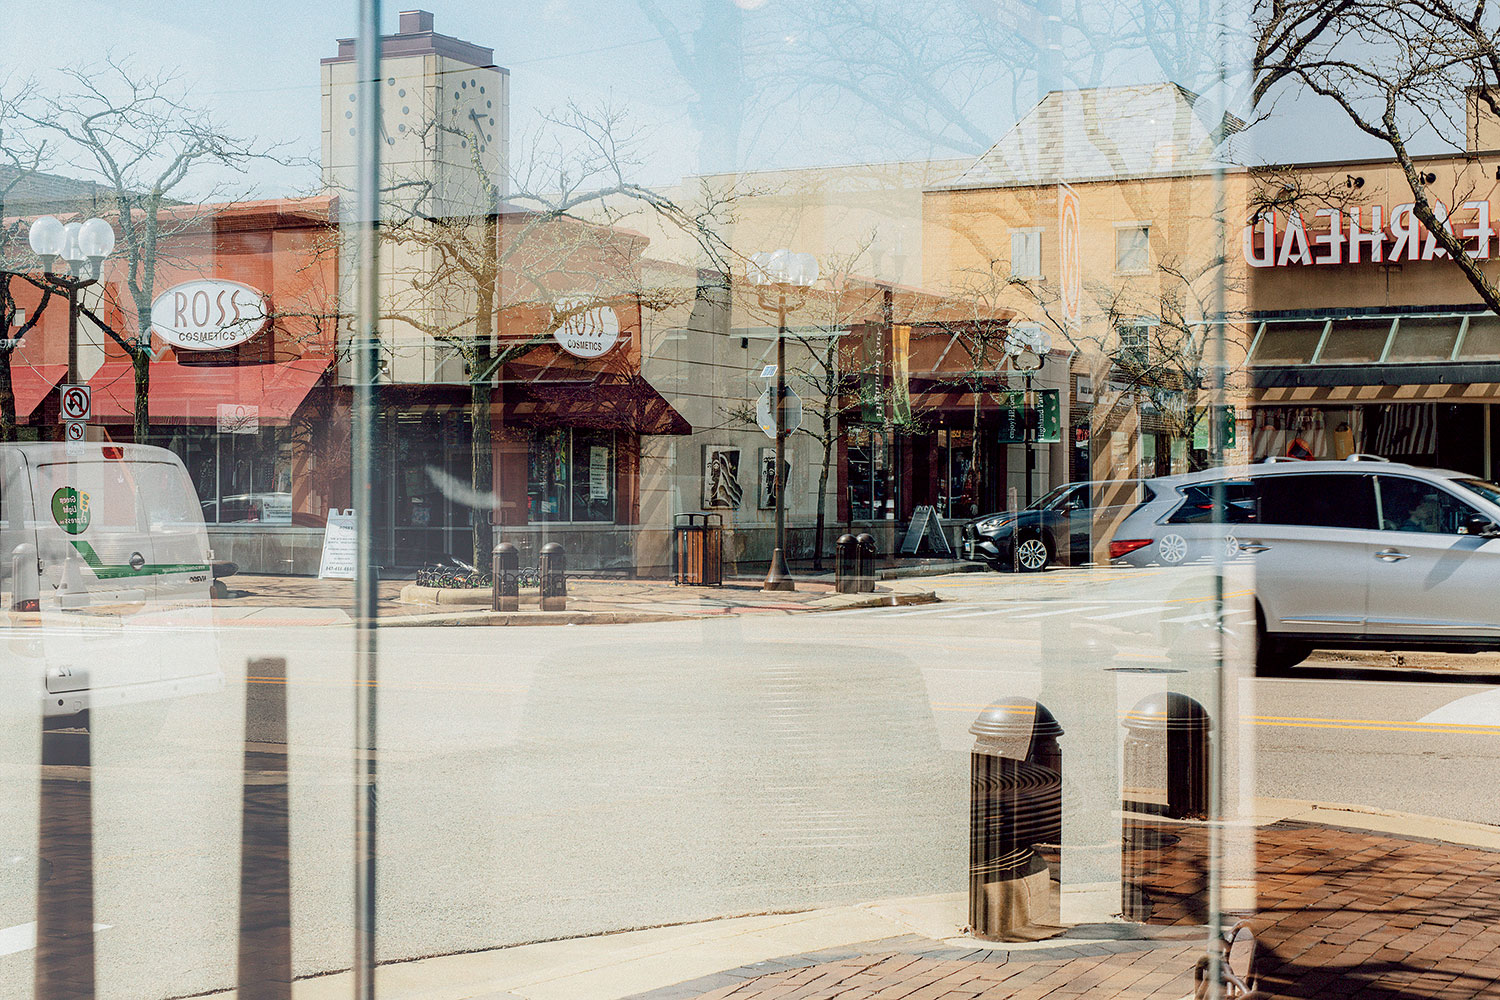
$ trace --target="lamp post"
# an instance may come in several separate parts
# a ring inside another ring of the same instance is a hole
[[[785,561],[785,441],[787,436],[785,358],[786,314],[804,305],[807,291],[818,279],[818,263],[813,255],[779,250],[753,254],[747,268],[747,280],[756,287],[759,303],[764,308],[775,308],[778,315],[775,414],[775,544],[763,591],[792,591],[796,588]]]
[[[1033,382],[1034,377],[1044,366],[1051,347],[1051,336],[1038,323],[1013,324],[1005,339],[1004,350],[1010,356],[1012,368],[1022,373],[1025,385],[1025,392],[1023,408],[1024,420],[1025,475],[1024,506],[1029,507],[1033,500],[1034,450],[1037,429]]]
[[[68,302],[68,363],[67,380],[70,384],[78,382],[78,351],[77,334],[80,290],[98,281],[103,260],[112,252],[115,242],[115,231],[105,220],[97,218],[63,224],[53,216],[44,216],[31,223],[28,242],[42,264],[43,280],[64,291]],[[66,274],[55,271],[59,260],[66,262]]]

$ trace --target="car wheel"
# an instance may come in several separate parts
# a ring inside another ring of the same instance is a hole
[[[1188,543],[1182,535],[1175,533],[1168,533],[1158,540],[1158,558],[1165,565],[1178,565],[1185,560],[1188,549]]]
[[[1268,633],[1265,627],[1262,612],[1257,607],[1256,620],[1256,640],[1255,671],[1257,676],[1286,676],[1292,668],[1307,658],[1311,651],[1311,646],[1306,642],[1273,636]]]
[[[1041,537],[1034,535],[1028,535],[1018,541],[1016,549],[1016,565],[1024,572],[1039,572],[1045,569],[1050,561],[1051,555],[1045,542]]]
[[[1242,554],[1239,548],[1239,539],[1235,536],[1231,534],[1225,536],[1224,543],[1224,558],[1227,560],[1234,560],[1240,558]]]

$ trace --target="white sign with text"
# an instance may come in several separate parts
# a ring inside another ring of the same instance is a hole
[[[173,348],[194,351],[208,351],[228,349],[250,340],[265,328],[269,321],[269,307],[266,295],[259,290],[238,282],[224,279],[208,278],[191,280],[170,287],[157,296],[152,303],[151,330]]]
[[[353,509],[342,511],[330,509],[328,515],[318,577],[322,579],[355,579],[356,539],[355,513]]]

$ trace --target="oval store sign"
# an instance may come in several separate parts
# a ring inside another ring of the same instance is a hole
[[[563,321],[554,331],[554,339],[563,350],[576,357],[588,359],[601,357],[613,349],[620,340],[620,325],[615,310],[607,307],[598,307],[581,311]],[[558,303],[557,312],[563,312],[583,306],[583,302]]]
[[[194,351],[207,351],[231,348],[251,339],[267,325],[269,310],[266,296],[258,290],[238,282],[221,279],[197,279],[172,286],[157,296],[152,305],[152,330],[172,347]]]

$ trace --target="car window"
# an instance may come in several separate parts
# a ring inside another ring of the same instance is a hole
[[[1464,479],[1455,481],[1457,485],[1475,493],[1492,503],[1500,504],[1500,486],[1484,480],[1476,479]]]
[[[1272,524],[1371,529],[1376,527],[1374,492],[1371,475],[1335,474],[1295,474],[1257,477],[1254,481],[1259,498],[1259,519],[1261,523]]]
[[[1437,485],[1429,482],[1402,477],[1378,476],[1377,480],[1379,495],[1379,510],[1381,527],[1386,530],[1441,534],[1456,534],[1471,518],[1482,517],[1478,510]]]
[[[1167,523],[1182,524],[1213,523],[1241,524],[1254,522],[1256,518],[1256,495],[1254,485],[1248,481],[1229,481],[1221,484],[1213,483],[1193,484],[1179,488],[1184,500],[1168,519]],[[1214,493],[1220,485],[1223,490],[1223,506],[1216,509]]]

